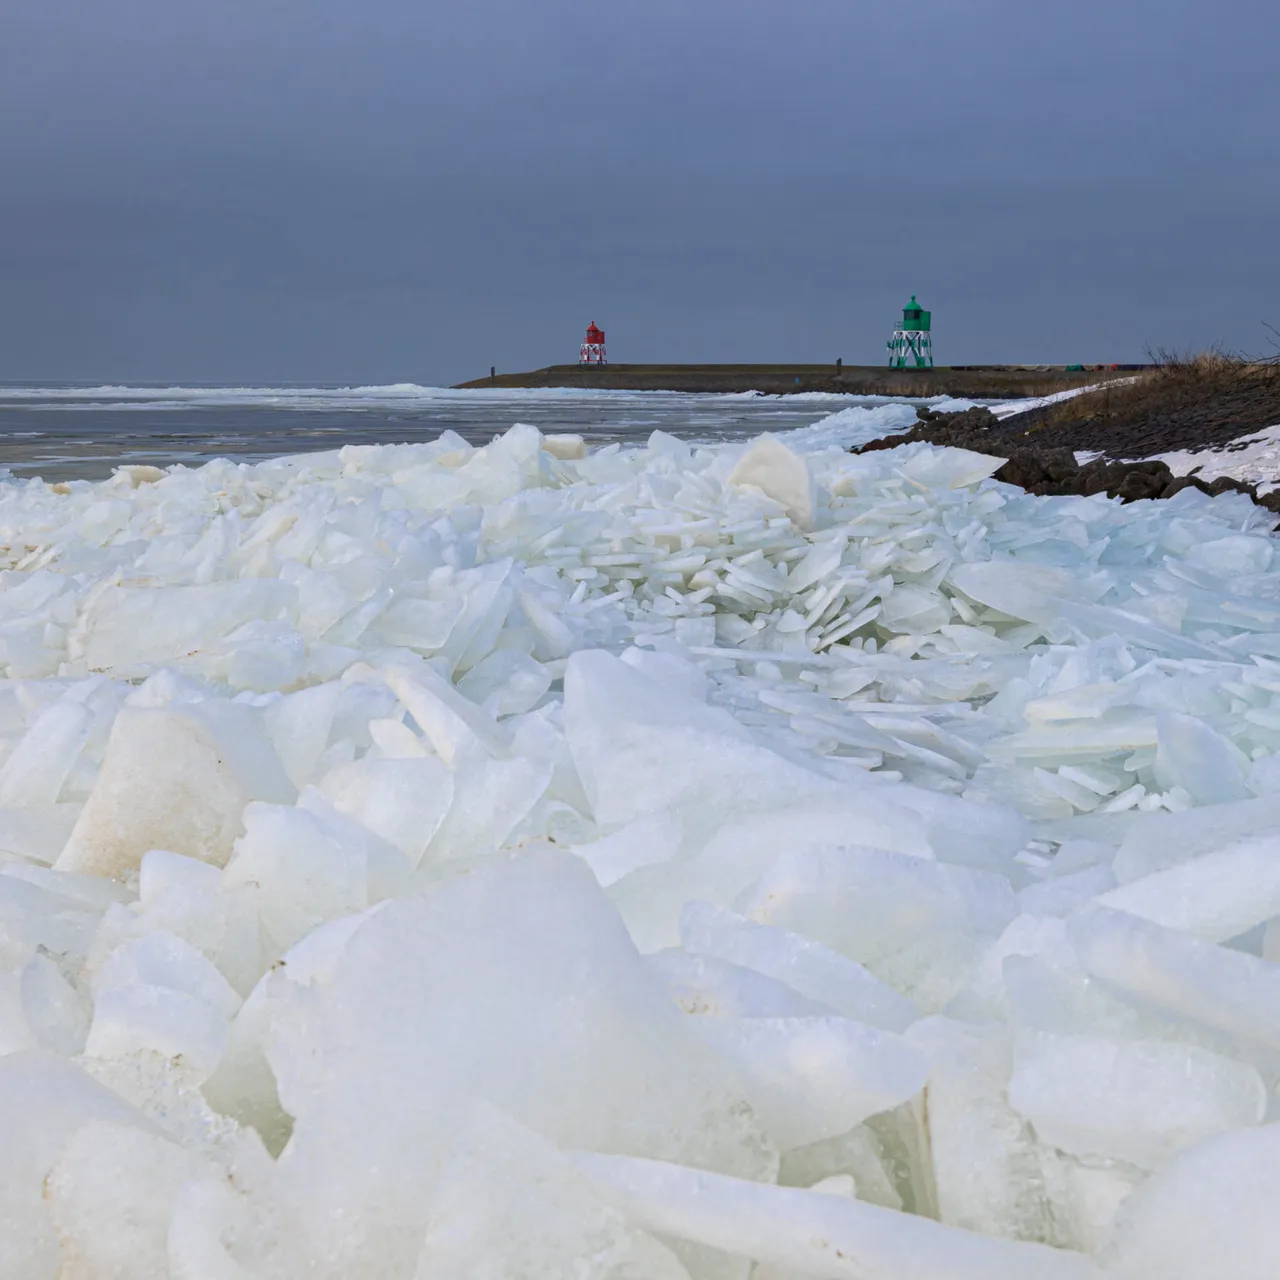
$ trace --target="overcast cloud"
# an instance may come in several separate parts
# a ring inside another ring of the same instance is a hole
[[[0,378],[208,381],[442,382],[572,359],[588,319],[606,327],[614,361],[880,361],[892,319],[912,291],[934,311],[938,361],[1130,361],[1150,346],[1266,348],[1265,320],[1280,325],[1280,8],[1273,0],[916,0],[900,6],[851,0],[170,0],[0,0]]]

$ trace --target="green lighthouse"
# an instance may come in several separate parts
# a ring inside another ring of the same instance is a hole
[[[889,353],[889,366],[895,368],[933,368],[931,338],[931,313],[920,306],[914,294],[903,311],[903,318],[887,344]]]

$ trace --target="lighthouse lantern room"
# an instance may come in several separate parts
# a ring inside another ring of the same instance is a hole
[[[581,344],[579,354],[579,365],[602,365],[607,364],[605,344],[605,333],[592,321],[587,329],[585,341]]]

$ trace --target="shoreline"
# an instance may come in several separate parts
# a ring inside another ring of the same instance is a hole
[[[1087,366],[1005,365],[938,367],[931,369],[893,369],[883,366],[841,366],[826,364],[614,364],[601,366],[555,365],[520,373],[504,373],[455,384],[454,389],[506,389],[549,388],[702,393],[740,393],[754,391],[775,396],[811,392],[920,398],[943,396],[976,399],[1029,398],[1131,376],[1146,365]]]

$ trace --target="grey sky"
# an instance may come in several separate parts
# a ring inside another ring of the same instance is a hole
[[[446,381],[572,359],[588,319],[605,326],[613,360],[880,360],[892,318],[913,290],[934,311],[939,362],[1140,360],[1146,345],[1266,347],[1265,319],[1280,326],[1280,9],[1273,0],[919,0],[900,6],[836,0],[5,0],[0,1],[0,378],[232,381]]]

